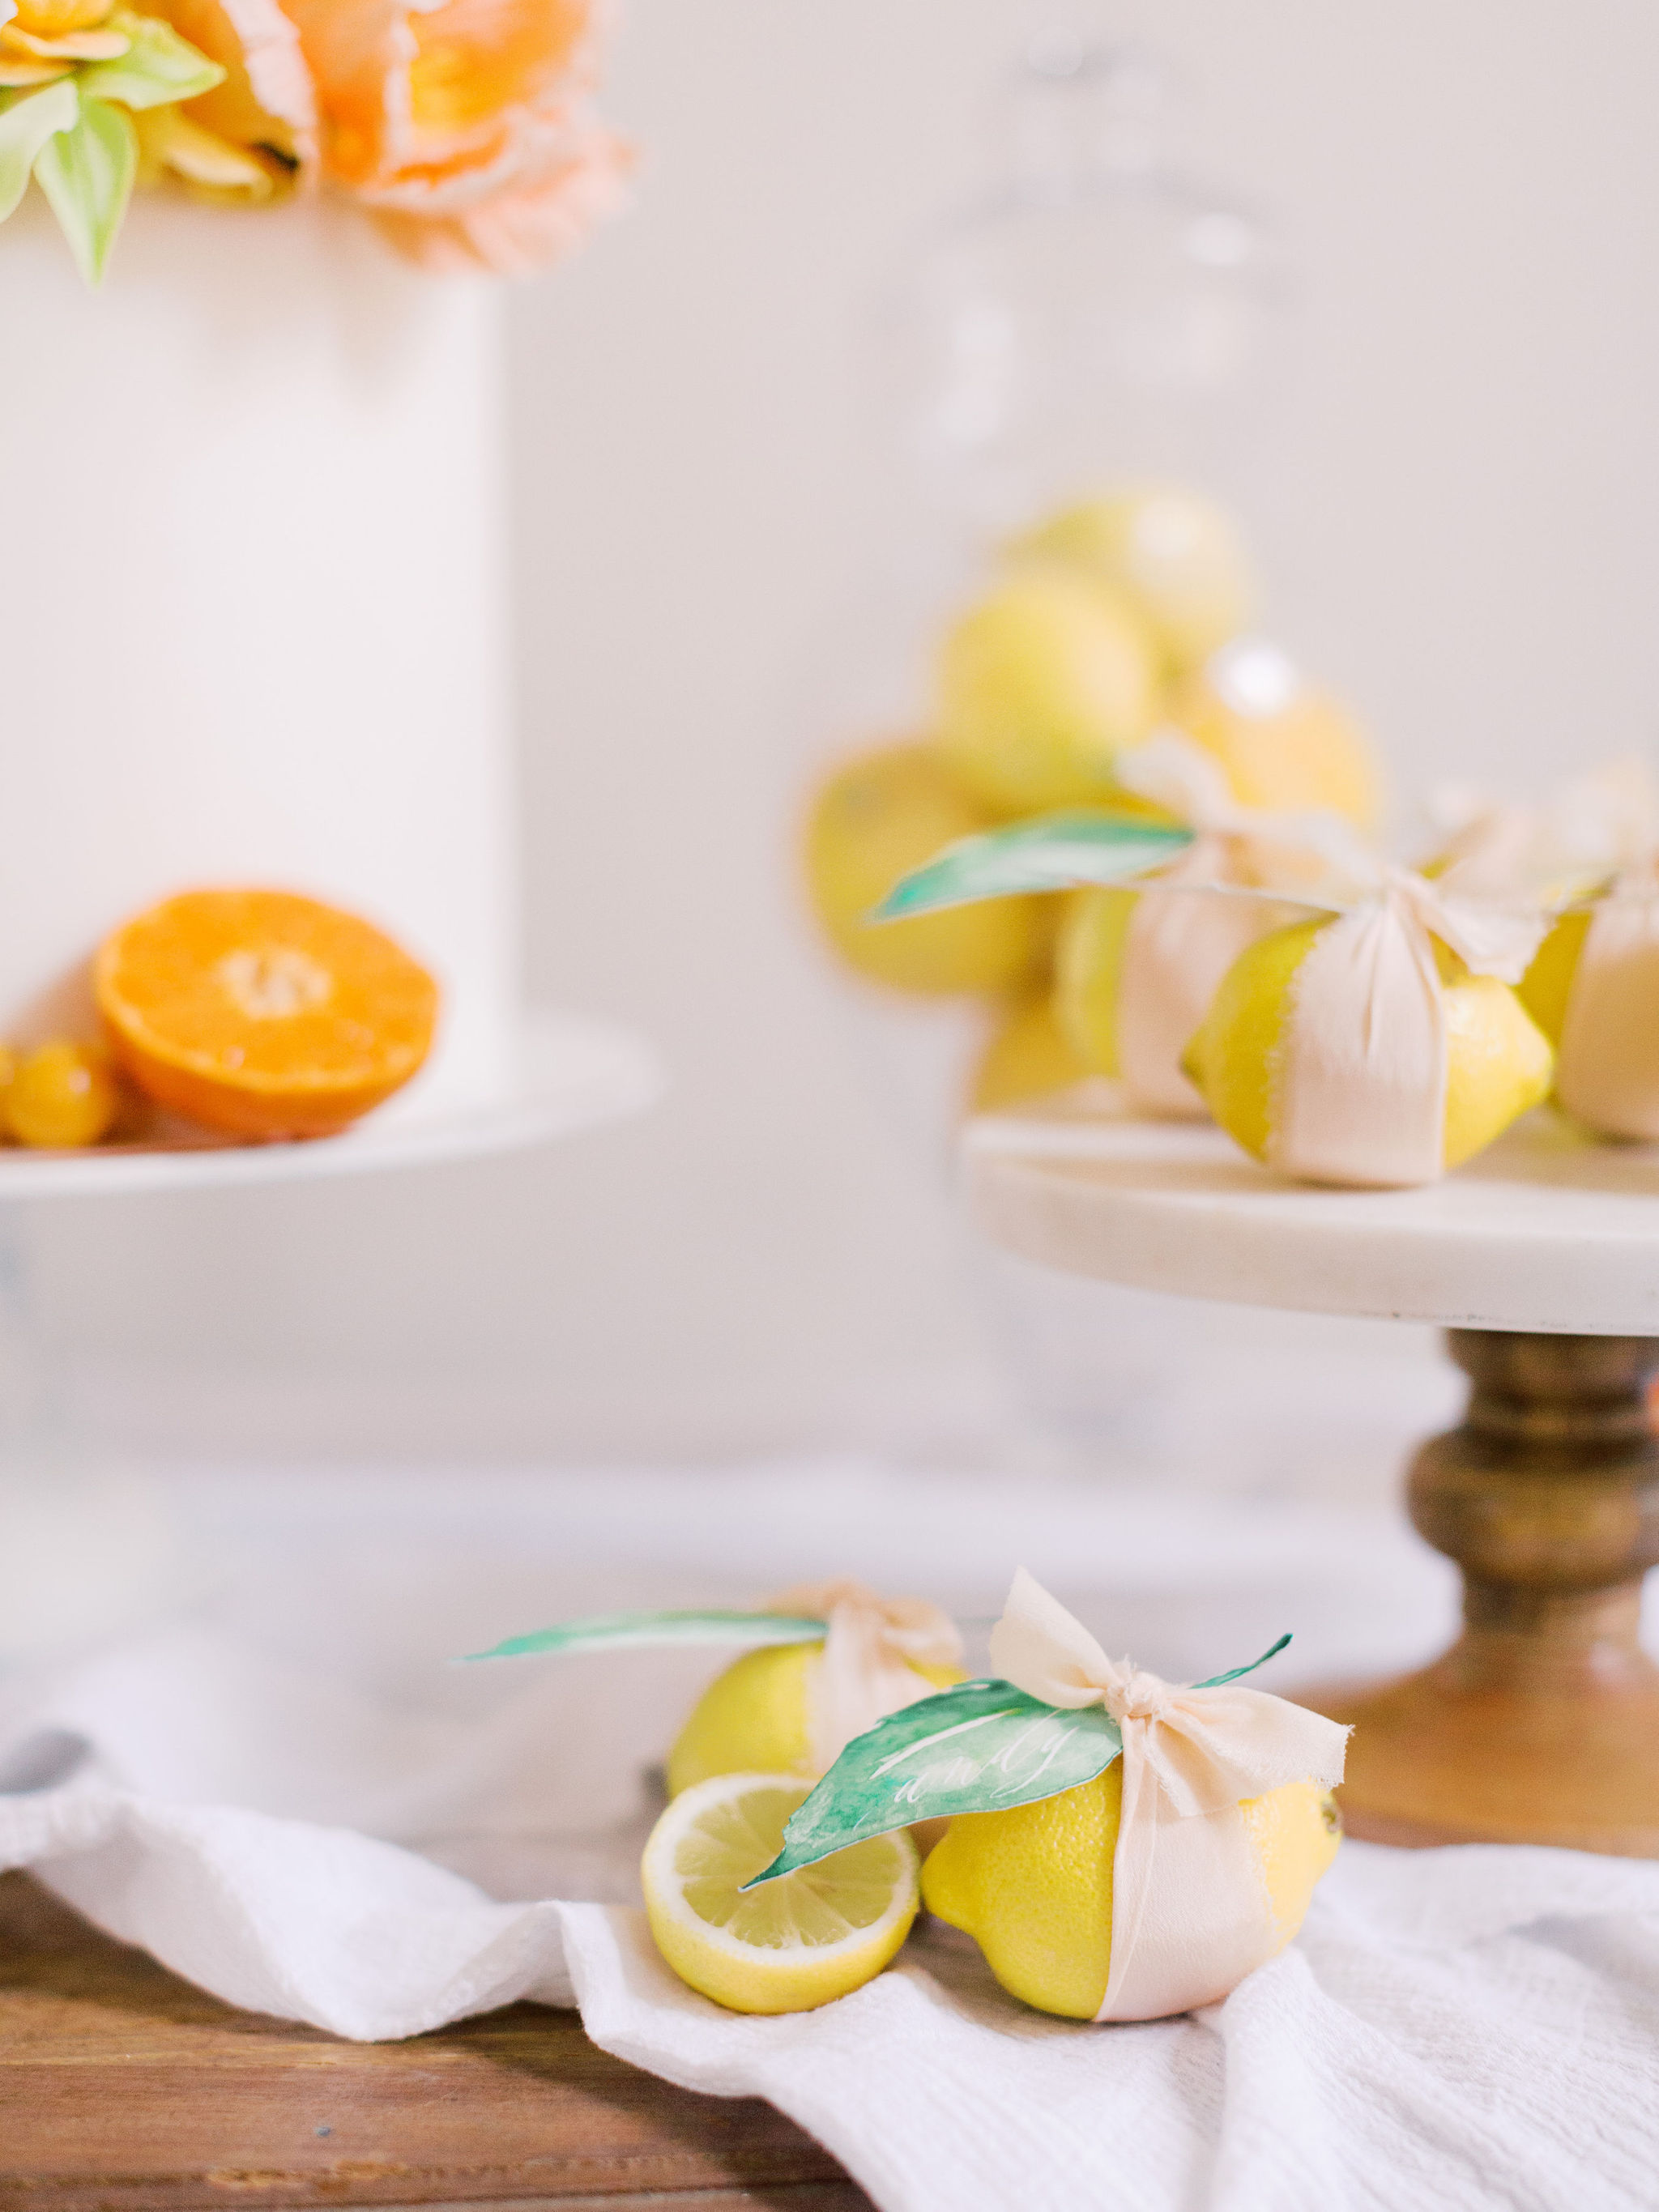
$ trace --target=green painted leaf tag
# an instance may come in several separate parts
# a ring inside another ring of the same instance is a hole
[[[876,921],[897,920],[990,898],[1130,881],[1173,860],[1193,843],[1194,833],[1188,829],[1103,810],[1074,810],[1018,823],[959,841],[900,880],[869,918]]]
[[[787,1822],[783,1850],[746,1888],[811,1864],[858,1842],[925,1820],[1010,1808],[1048,1797],[1096,1778],[1120,1754],[1122,1741],[1116,1724],[1100,1705],[1062,1711],[1043,1703],[1004,1680],[979,1680],[934,1693],[891,1715],[850,1744]]]
[[[73,79],[64,78],[38,92],[11,100],[0,94],[0,222],[10,216],[21,200],[39,154],[50,138],[74,126],[79,112],[79,98]]]
[[[137,155],[137,136],[131,117],[116,106],[82,95],[76,124],[47,139],[36,158],[34,171],[87,283],[99,284],[125,213],[136,175]]]
[[[1191,1685],[1194,1689],[1205,1689],[1223,1686],[1255,1671],[1290,1645],[1293,1639],[1291,1632],[1285,1632],[1255,1660]]]
[[[109,26],[125,33],[131,40],[128,52],[118,58],[87,64],[79,74],[80,89],[89,97],[118,102],[131,109],[140,110],[193,99],[222,82],[227,71],[182,37],[160,18],[117,10]]]
[[[488,1651],[467,1656],[471,1659],[490,1659],[539,1653],[568,1653],[635,1646],[730,1644],[756,1648],[823,1641],[828,1624],[821,1619],[735,1610],[629,1612],[583,1618],[507,1640]]]

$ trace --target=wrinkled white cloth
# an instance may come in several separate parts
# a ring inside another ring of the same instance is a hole
[[[1362,1672],[1426,1657],[1450,1625],[1445,1571],[1385,1516],[1194,1495],[963,1474],[893,1478],[832,1462],[758,1470],[434,1483],[411,1469],[370,1478],[249,1478],[221,1508],[226,1586],[196,1617],[53,1667],[0,1677],[0,1865],[25,1864],[100,1924],[231,2001],[362,2038],[404,2035],[522,1996],[579,2002],[593,2039],[636,2064],[710,2093],[763,2094],[820,2137],[888,2212],[1620,2212],[1651,2207],[1659,2156],[1659,1867],[1548,1851],[1476,1850],[1414,1855],[1345,1844],[1294,1947],[1208,2013],[1140,2027],[1047,2021],[1004,1996],[964,1938],[915,1938],[891,1972],[821,2013],[770,2021],[727,2015],[672,1979],[628,1898],[648,1813],[638,1776],[701,1686],[684,1652],[446,1669],[446,1656],[583,1607],[749,1601],[807,1570],[833,1514],[882,1536],[847,1564],[895,1588],[933,1587],[964,1616],[994,1613],[1017,1540],[1047,1580],[1172,1673],[1205,1673],[1294,1626],[1305,1668]],[[1398,1418],[1394,1380],[1365,1418]],[[1415,1404],[1404,1425],[1425,1426],[1438,1406]],[[1085,1557],[1109,1583],[1073,1580]]]
[[[1042,2018],[1002,1995],[970,1948],[915,1941],[891,1972],[816,2014],[769,2019],[732,2015],[687,1990],[663,1966],[637,1910],[559,1901],[505,1905],[410,1852],[357,1835],[231,1809],[161,1806],[89,1778],[0,1797],[0,1863],[25,1863],[100,1924],[231,2001],[360,2037],[399,2037],[520,1997],[580,2004],[588,2033],[607,2051],[684,2086],[724,2095],[762,2094],[822,2140],[886,2212],[1395,2212],[1426,2205],[1443,2212],[1650,2212],[1659,2137],[1651,2089],[1659,2049],[1659,1866],[1561,1852],[1478,1847],[1415,1854],[1348,1843],[1317,1894],[1301,1939],[1216,2007],[1170,2021],[1096,2027]]]

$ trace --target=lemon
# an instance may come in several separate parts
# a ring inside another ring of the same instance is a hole
[[[1069,1046],[1091,1072],[1115,1079],[1121,1073],[1117,1046],[1117,1009],[1130,927],[1139,894],[1105,886],[1077,896],[1070,906],[1058,941],[1054,1005],[1058,1024]]]
[[[1326,922],[1320,920],[1275,931],[1246,951],[1229,970],[1188,1048],[1184,1064],[1219,1125],[1255,1158],[1266,1159],[1273,1123],[1276,1085],[1296,973]],[[1495,978],[1474,976],[1437,940],[1447,1025],[1448,1061],[1443,1164],[1450,1170],[1474,1155],[1549,1093],[1554,1062],[1551,1045],[1513,990]]]
[[[1544,939],[1517,988],[1522,1004],[1552,1044],[1559,1048],[1565,1022],[1568,999],[1593,915],[1589,910],[1561,915]]]
[[[890,923],[872,924],[866,919],[903,874],[933,858],[943,846],[991,826],[992,815],[952,781],[932,746],[914,743],[873,750],[842,765],[819,791],[812,805],[805,842],[809,894],[818,920],[838,951],[859,972],[892,987],[925,994],[1000,993],[1019,987],[1040,961],[1048,927],[1036,898],[993,900]]]
[[[1170,708],[1172,723],[1221,763],[1236,799],[1244,806],[1282,811],[1328,808],[1365,830],[1374,825],[1381,809],[1380,778],[1369,744],[1358,726],[1336,702],[1308,686],[1289,657],[1265,641],[1240,639],[1221,651],[1178,691]]]
[[[809,1715],[812,1680],[822,1659],[822,1643],[764,1647],[746,1654],[718,1676],[696,1704],[669,1754],[665,1776],[672,1797],[711,1778],[738,1771],[763,1771],[815,1778],[820,1771],[812,1759]],[[913,1669],[929,1688],[940,1688],[963,1679],[958,1669],[924,1665]]]
[[[971,1108],[975,1112],[996,1112],[1063,1089],[1085,1078],[1091,1070],[1060,1024],[1052,994],[1046,990],[1016,1002],[1006,1011],[981,1057],[973,1077]]]
[[[1121,1080],[1139,1111],[1177,1117],[1201,1116],[1206,1108],[1182,1066],[1182,1054],[1225,974],[1243,948],[1281,924],[1294,909],[1263,900],[1213,896],[1206,892],[1140,894],[1114,887],[1077,894],[1071,902],[1058,945],[1054,1000],[1059,1024],[1072,1048],[1091,1072]],[[1138,965],[1131,967],[1133,924],[1144,895],[1164,900],[1151,912],[1154,927],[1138,941]],[[1125,1049],[1123,1029],[1126,978],[1136,986],[1135,1017],[1139,1025]]]
[[[1120,596],[1085,576],[1049,562],[1024,566],[959,620],[945,640],[939,663],[939,749],[950,772],[981,800],[1003,815],[1017,815],[1102,799],[1110,793],[1115,756],[1147,736],[1159,701],[1154,642]]]
[[[1085,502],[1056,514],[1014,549],[1053,557],[1082,568],[1115,587],[1145,623],[1172,673],[1189,669],[1238,634],[1252,614],[1256,592],[1247,556],[1231,519],[1214,503],[1176,486],[1152,486]]]
[[[930,1912],[975,1937],[996,1979],[1007,1991],[1040,2011],[1091,2021],[1104,2000],[1112,1950],[1113,1862],[1121,1812],[1122,1764],[1116,1760],[1097,1779],[1050,1798],[1013,1808],[957,1816],[922,1869],[921,1895]],[[1335,1855],[1341,1828],[1332,1796],[1317,1784],[1294,1784],[1242,1804],[1242,1811],[1283,1946],[1297,1933],[1316,1884]]]
[[[688,1985],[722,2005],[746,2013],[776,2014],[812,2009],[860,1987],[888,1964],[905,1941],[918,1906],[918,1861],[915,1845],[902,1831],[869,1839],[744,1894],[741,1887],[770,1863],[782,1847],[785,1822],[808,1794],[811,1784],[784,1775],[748,1773],[713,1778],[676,1798],[658,1820],[642,1856],[641,1879],[651,1931],[665,1961]]]

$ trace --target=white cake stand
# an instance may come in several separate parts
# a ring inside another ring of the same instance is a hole
[[[465,1109],[425,1109],[416,1091],[338,1137],[300,1143],[242,1145],[187,1136],[165,1146],[108,1146],[75,1153],[0,1150],[0,1659],[40,1653],[137,1624],[190,1585],[187,1557],[158,1493],[138,1476],[89,1464],[55,1418],[45,1389],[30,1285],[26,1223],[33,1207],[64,1200],[229,1188],[405,1169],[504,1153],[554,1141],[647,1108],[661,1088],[657,1059],[641,1038],[619,1028],[564,1015],[537,1014],[524,1024],[516,1083],[499,1097]]]
[[[1355,1724],[1343,1805],[1354,1832],[1391,1842],[1529,1841],[1659,1857],[1659,1672],[1637,1644],[1642,1577],[1659,1559],[1659,1455],[1646,1395],[1659,1356],[1659,1147],[1596,1146],[1540,1110],[1457,1175],[1421,1191],[1348,1193],[1291,1186],[1259,1168],[1212,1126],[1135,1120],[1109,1086],[1088,1085],[1033,1111],[975,1121],[964,1139],[968,1178],[976,1216],[997,1242],[1034,1261],[1149,1291],[1303,1310],[1440,1322],[1474,1386],[1464,1424],[1421,1450],[1409,1475],[1409,1510],[1419,1530],[1464,1571],[1465,1631],[1434,1666],[1394,1683],[1308,1691],[1304,1700]]]

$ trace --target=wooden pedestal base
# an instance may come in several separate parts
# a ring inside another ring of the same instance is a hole
[[[1640,1856],[1659,1856],[1659,1669],[1637,1645],[1642,1577],[1659,1559],[1659,1452],[1644,1395],[1659,1354],[1655,1340],[1453,1330],[1449,1349],[1474,1382],[1464,1424],[1423,1448],[1410,1473],[1413,1522],[1432,1545],[1457,1561],[1465,1577],[1465,1627],[1458,1643],[1427,1670],[1386,1684],[1310,1691],[1301,1700],[1354,1725],[1341,1803],[1350,1832],[1379,1841],[1414,1845],[1468,1841],[1531,1842]]]

